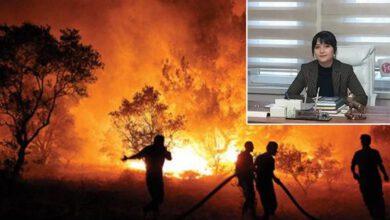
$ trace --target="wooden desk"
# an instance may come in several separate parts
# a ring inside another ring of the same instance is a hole
[[[321,124],[325,125],[334,124],[390,124],[390,107],[382,106],[367,106],[366,119],[364,120],[349,120],[344,116],[338,117],[340,116],[330,116],[333,118],[329,121],[302,120],[294,120],[282,118],[268,117],[247,117],[248,124],[307,124]],[[250,109],[254,106],[264,106],[270,103],[264,103],[256,101],[248,101],[248,109]]]

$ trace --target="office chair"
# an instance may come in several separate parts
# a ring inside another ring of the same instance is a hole
[[[337,46],[337,53],[336,58],[342,62],[352,65],[355,73],[362,86],[366,93],[368,97],[368,101],[367,105],[371,106],[375,106],[376,98],[377,94],[374,91],[375,67],[375,50],[374,46],[366,45],[356,45],[352,46]]]

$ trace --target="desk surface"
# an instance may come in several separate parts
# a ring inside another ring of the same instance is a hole
[[[364,120],[349,120],[344,116],[338,117],[340,116],[330,116],[333,118],[329,121],[302,120],[294,120],[282,118],[270,117],[247,117],[248,124],[264,124],[262,123],[271,124],[322,124],[326,125],[333,124],[390,124],[390,107],[384,106],[367,106],[366,119]],[[248,101],[248,109],[252,109],[255,106],[264,106],[270,103],[264,103],[256,101]]]

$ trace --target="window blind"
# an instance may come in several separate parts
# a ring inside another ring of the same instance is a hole
[[[376,60],[384,58],[390,58],[390,16],[389,12],[390,4],[390,0],[327,0],[322,2],[322,24],[323,28],[332,31],[336,36],[340,45],[354,45],[367,44],[374,45],[376,49]],[[378,68],[378,64],[376,61],[376,65]]]
[[[275,69],[275,73],[283,74],[283,72],[293,71],[299,68],[302,63],[312,59],[310,48],[312,36],[316,33],[316,1],[311,0],[291,1],[255,1],[249,0],[248,5],[248,68],[263,68],[270,73]]]
[[[287,85],[291,82],[300,68],[301,64],[312,60],[311,47],[312,37],[320,30],[329,30],[335,34],[339,45],[360,45],[367,44],[376,46],[376,61],[385,58],[390,58],[390,15],[388,11],[390,7],[390,0],[311,0],[289,1],[264,1],[248,0],[248,7],[248,65],[249,73],[256,77],[248,83],[259,81],[267,84],[267,77],[257,77],[261,76],[285,76],[290,75],[291,79],[287,80]],[[376,64],[377,75],[376,76],[375,87],[384,90],[390,90],[382,81],[389,83],[389,79],[380,77],[378,61]],[[274,85],[279,81],[272,77]]]

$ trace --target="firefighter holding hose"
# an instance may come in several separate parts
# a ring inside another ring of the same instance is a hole
[[[270,215],[274,215],[277,208],[277,202],[274,188],[273,181],[279,185],[281,184],[280,180],[274,175],[275,163],[274,157],[277,153],[278,145],[275,141],[270,141],[267,145],[266,152],[258,156],[255,161],[256,185],[256,187],[259,193],[264,212],[263,219],[269,219]]]
[[[254,170],[253,157],[251,154],[254,148],[252,141],[247,141],[244,146],[245,150],[240,153],[237,158],[236,165],[236,172],[238,180],[239,186],[241,187],[243,195],[245,200],[242,209],[242,214],[243,216],[247,214],[253,219],[257,218],[256,217],[255,208],[256,203],[255,202],[254,177]]]

